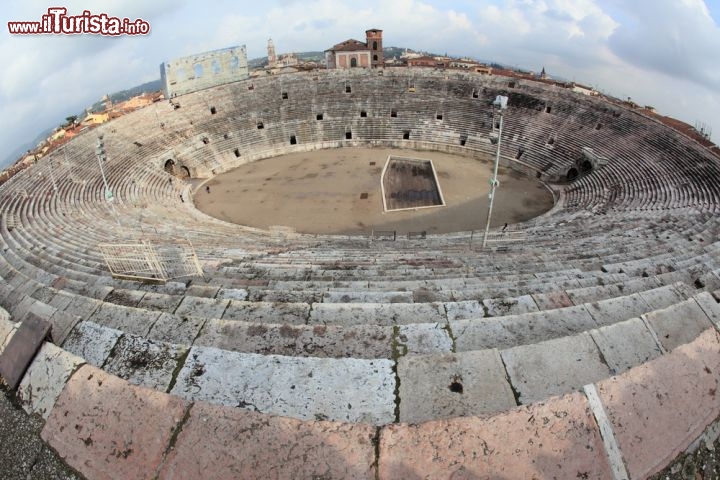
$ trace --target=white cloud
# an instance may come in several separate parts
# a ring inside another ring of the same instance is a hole
[[[627,62],[652,71],[661,72],[674,77],[687,79],[709,88],[720,89],[720,64],[713,60],[717,58],[720,50],[720,29],[711,17],[704,3],[698,0],[636,0],[632,2],[622,2],[618,5],[632,20],[631,24],[620,26],[609,40],[609,44],[613,51]]]

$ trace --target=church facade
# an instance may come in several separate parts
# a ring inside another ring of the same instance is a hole
[[[326,64],[328,69],[371,68],[378,68],[383,66],[384,62],[382,42],[382,30],[374,29],[366,30],[366,41],[364,43],[354,39],[350,39],[340,43],[325,51],[325,56]]]

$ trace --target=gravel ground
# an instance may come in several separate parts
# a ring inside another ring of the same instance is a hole
[[[674,480],[678,479],[689,480],[716,480],[720,479],[720,438],[716,438],[714,442],[710,443],[702,443],[698,449],[692,454],[682,454],[675,459],[668,467],[658,474],[652,477],[653,480]]]
[[[40,434],[43,424],[41,420],[28,415],[18,406],[14,403],[12,395],[0,386],[0,479],[5,480],[79,480],[83,478],[74,472],[41,440]]]

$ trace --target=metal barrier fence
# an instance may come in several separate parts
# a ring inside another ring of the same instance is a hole
[[[113,277],[132,280],[164,283],[170,279],[188,276],[202,276],[203,272],[192,244],[188,241],[184,243],[153,246],[150,242],[145,241],[141,243],[133,244],[102,244],[98,246]]]

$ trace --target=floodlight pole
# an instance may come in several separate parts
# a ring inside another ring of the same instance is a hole
[[[102,164],[102,161],[106,159],[106,153],[104,149],[104,145],[102,140],[102,136],[99,136],[97,140],[96,153],[101,174],[102,179],[105,187],[105,198],[107,203],[109,203],[111,209],[118,225],[118,226],[122,226],[118,215],[114,207],[113,200],[113,195],[108,184]]]
[[[102,164],[102,161],[105,160],[106,156],[103,143],[102,141],[102,137],[98,137],[96,151],[96,155],[98,162],[101,175],[105,188],[105,194],[106,200],[110,201],[113,197],[106,178]]]
[[[49,163],[49,170],[50,176],[55,194],[57,194],[58,189],[53,172],[53,166],[52,159],[50,158],[48,159]]]
[[[500,119],[496,154],[493,175],[490,181],[491,189],[489,195],[489,205],[486,225],[482,248],[485,249],[487,242],[487,237],[489,232],[496,188],[498,184],[497,178],[500,156],[500,152],[503,124],[503,119],[504,111],[506,108],[507,97],[499,97],[494,104],[499,106]],[[499,99],[504,98],[504,101]]]

